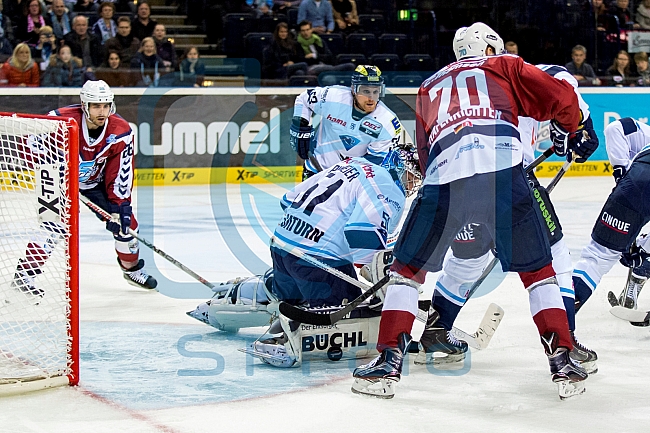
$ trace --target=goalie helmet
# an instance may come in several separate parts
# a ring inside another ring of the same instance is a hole
[[[399,152],[393,149],[389,149],[388,153],[381,163],[380,166],[386,169],[391,175],[396,184],[402,192],[406,195],[403,179],[406,169],[403,161],[401,157]]]
[[[357,94],[360,86],[380,86],[380,97],[383,97],[385,93],[385,81],[380,69],[378,67],[370,65],[359,65],[352,74],[351,83],[352,93]]]
[[[395,150],[399,153],[400,157],[403,162],[405,170],[402,176],[402,184],[404,188],[406,197],[410,196],[417,192],[423,181],[423,177],[420,166],[418,154],[414,146],[409,143],[404,144],[399,144]]]
[[[116,108],[114,102],[114,95],[109,85],[104,80],[99,80],[97,81],[87,81],[83,86],[80,93],[82,109],[85,115],[89,117],[88,107],[90,103],[110,103],[111,105],[109,115],[115,114]]]
[[[486,56],[485,51],[488,46],[492,47],[497,55],[505,53],[504,44],[502,39],[497,33],[484,23],[478,22],[468,27],[461,27],[456,31],[453,42],[453,48],[457,61],[467,57]]]

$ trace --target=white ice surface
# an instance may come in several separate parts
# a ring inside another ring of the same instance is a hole
[[[548,373],[548,365],[528,308],[527,295],[516,276],[509,275],[499,289],[469,302],[456,321],[460,328],[473,332],[489,302],[496,302],[505,309],[505,318],[487,350],[473,353],[463,375],[414,366],[410,361],[393,400],[386,401],[351,394],[351,363],[311,363],[300,369],[282,370],[254,363],[235,350],[258,336],[262,328],[249,329],[236,335],[225,335],[184,315],[209,295],[209,291],[160,257],[154,262],[171,281],[160,282],[163,294],[146,292],[126,284],[116,264],[111,239],[101,223],[84,208],[81,217],[81,385],[0,399],[0,433],[118,432],[321,432],[344,431],[367,432],[561,432],[646,432],[650,430],[650,333],[648,328],[636,328],[608,314],[607,291],[620,293],[626,276],[625,268],[616,265],[577,317],[579,338],[599,353],[599,372],[588,379],[586,394],[560,403]],[[215,192],[206,187],[163,187],[155,190],[154,231],[143,216],[147,210],[140,199],[136,211],[144,232],[156,245],[212,282],[250,273],[230,252],[235,225],[246,244],[253,245],[254,255],[269,263],[268,253],[260,237],[274,226],[267,223],[278,215],[279,207],[269,204],[283,192],[279,186],[256,196],[231,185],[226,190],[232,221],[215,224],[214,209],[224,212],[226,189]],[[609,178],[565,178],[552,194],[574,262],[588,239],[593,223],[614,182]],[[650,298],[641,295],[640,308],[650,307]],[[428,278],[425,295],[430,296],[433,277]],[[141,197],[154,191],[143,188],[136,192]],[[195,294],[198,299],[182,299],[183,294]]]

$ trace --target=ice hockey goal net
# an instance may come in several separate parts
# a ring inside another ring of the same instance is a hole
[[[76,385],[79,379],[78,315],[78,127],[74,120],[66,118],[20,114],[0,113],[0,395],[18,393],[67,384]]]

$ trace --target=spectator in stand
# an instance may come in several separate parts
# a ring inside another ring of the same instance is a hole
[[[53,0],[51,8],[45,16],[45,23],[49,26],[51,26],[54,34],[59,41],[68,33],[72,32],[72,20],[73,16],[65,5],[64,0]]]
[[[650,0],[643,0],[642,4],[639,5],[636,12],[635,20],[641,29],[650,30]]]
[[[87,71],[92,72],[92,68],[98,67],[102,62],[104,58],[104,51],[99,38],[92,33],[88,32],[88,20],[84,15],[79,15],[73,18],[73,31],[64,36],[65,44],[70,46],[73,56],[81,58]]]
[[[29,2],[22,18],[18,21],[16,29],[16,39],[29,45],[34,45],[38,43],[40,27],[45,26],[45,21],[41,4],[39,0],[29,0]]]
[[[620,50],[617,55],[613,62],[612,66],[607,70],[607,74],[611,77],[613,86],[620,87],[628,85],[630,80],[630,59],[629,54],[624,50]]]
[[[11,42],[5,37],[4,33],[4,29],[0,28],[0,63],[4,62],[12,55],[13,51],[13,47]]]
[[[165,69],[163,61],[157,53],[155,43],[153,37],[145,37],[142,41],[140,50],[136,54],[131,60],[130,64],[131,68],[139,72],[139,80],[136,86],[154,87],[158,87],[160,83],[161,74]]]
[[[333,17],[338,30],[346,34],[349,34],[360,30],[359,23],[359,19],[355,0],[332,0]]]
[[[130,87],[136,85],[129,70],[129,64],[121,60],[120,53],[116,50],[109,50],[106,60],[95,72],[96,78],[104,81],[112,87]]]
[[[284,14],[288,15],[288,9],[298,7],[301,2],[301,0],[293,0],[291,1],[274,1],[273,4],[274,2],[272,9],[274,13],[277,13]]]
[[[273,35],[273,42],[263,51],[263,77],[274,79],[286,79],[294,75],[305,75],[307,72],[307,63],[305,63],[304,53],[302,48],[293,38],[286,23],[281,22],[277,25]]]
[[[92,31],[99,39],[103,45],[109,39],[115,37],[117,33],[117,25],[113,19],[115,11],[115,6],[112,2],[106,1],[101,3],[99,11],[99,18],[93,26]]]
[[[324,0],[304,0],[300,3],[297,21],[301,22],[306,20],[311,22],[313,26],[313,31],[318,34],[331,33],[334,29],[334,21],[331,2]]]
[[[104,45],[107,51],[113,50],[118,52],[123,65],[129,65],[131,60],[140,48],[141,43],[140,40],[134,37],[131,30],[131,20],[125,16],[121,16],[118,20],[116,36],[106,41]]]
[[[64,45],[58,51],[57,55],[51,57],[49,65],[42,77],[41,86],[46,87],[81,87],[83,84],[83,63],[81,59],[73,56],[69,46]]]
[[[247,5],[253,8],[254,14],[256,18],[263,16],[269,16],[273,15],[272,6],[273,8],[273,0],[246,0]]]
[[[354,71],[355,67],[354,63],[349,63],[333,66],[333,57],[331,52],[324,41],[317,35],[313,33],[312,24],[308,21],[303,21],[299,23],[299,34],[297,40],[304,52],[305,61],[308,65],[307,72],[310,75],[317,75],[323,72],[330,71]]]
[[[610,23],[607,15],[608,13],[606,5],[604,4],[604,0],[590,0],[590,8],[594,22],[595,22],[597,32],[598,31],[606,31]]]
[[[79,13],[95,13],[99,9],[97,4],[92,0],[78,0],[74,7],[73,6],[73,11]]]
[[[145,2],[138,3],[137,14],[136,18],[132,22],[132,35],[142,41],[147,37],[151,37],[157,22],[150,19],[151,12],[149,4]]]
[[[610,7],[610,13],[618,18],[619,25],[620,29],[633,29],[640,28],[638,24],[634,23],[632,13],[628,8],[629,0],[616,0],[614,4]]]
[[[636,65],[638,76],[637,85],[642,86],[650,86],[650,70],[648,60],[648,55],[644,52],[640,52],[635,54],[634,59]]]
[[[581,84],[599,84],[596,74],[592,66],[585,62],[586,58],[586,48],[580,44],[573,47],[571,54],[572,61],[566,64],[565,67],[574,77]]]
[[[57,48],[56,36],[53,33],[52,27],[45,25],[39,29],[39,40],[37,45],[31,47],[31,55],[35,62],[39,64],[40,71],[42,72],[46,70],[50,63],[50,58],[55,56]]]
[[[507,41],[504,46],[508,54],[518,55],[518,45],[513,41]]]
[[[175,85],[185,87],[202,87],[205,74],[205,66],[199,57],[199,53],[197,48],[193,46],[186,48],[186,49],[183,55],[183,59],[180,64],[178,75]]]
[[[38,65],[32,60],[29,46],[25,43],[19,43],[14,49],[12,56],[8,61],[4,63],[0,69],[0,86],[38,87],[40,78],[39,69]]]
[[[2,36],[0,39],[3,37],[7,39],[11,46],[14,42],[14,37],[13,24],[11,19],[8,14],[4,9],[4,1],[0,0],[0,31],[2,32]],[[9,54],[10,56],[13,51],[13,45]]]
[[[167,72],[175,69],[177,65],[176,48],[166,35],[166,27],[162,24],[156,24],[152,35],[156,45],[156,50],[158,54],[162,59]]]

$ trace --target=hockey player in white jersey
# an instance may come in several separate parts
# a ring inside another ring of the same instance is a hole
[[[382,162],[392,145],[396,145],[402,130],[400,122],[395,114],[380,99],[385,93],[384,77],[376,66],[362,65],[356,68],[351,78],[351,88],[339,86],[318,87],[306,90],[296,97],[290,135],[290,142],[292,147],[305,162],[303,180],[315,173],[329,168],[343,159],[364,156],[376,165]],[[320,123],[316,129],[310,124],[313,115],[321,115]]]
[[[295,255],[305,254],[356,279],[355,265],[369,264],[376,252],[387,249],[387,236],[396,228],[404,208],[407,173],[399,151],[390,150],[380,166],[373,164],[362,158],[347,159],[311,177],[287,193],[280,202],[286,213],[275,231],[271,251],[273,270],[260,277],[237,281],[227,293],[219,293],[187,314],[220,329],[229,330],[247,326],[260,326],[271,319],[270,314],[278,314],[271,304],[279,300],[308,307],[325,307],[336,306],[355,298],[361,293],[359,288],[324,270],[306,262]],[[256,342],[246,351],[274,365],[285,367],[299,365],[304,350],[315,354],[347,352],[346,356],[365,356],[375,348],[368,341],[376,342],[379,317],[366,309],[362,314],[374,316],[374,319],[353,317],[330,329],[322,329],[288,322],[281,317],[282,331],[276,326],[271,332],[284,331],[282,339],[269,339]],[[329,337],[330,345],[310,344],[317,334],[333,334]],[[233,314],[237,309],[248,314],[246,319]],[[334,335],[345,327],[349,334]],[[250,314],[253,309],[261,314]]]
[[[604,275],[619,261],[631,270],[626,286],[618,300],[618,304],[627,308],[636,309],[638,295],[650,274],[650,264],[647,259],[650,255],[650,244],[646,236],[639,236],[642,227],[650,221],[650,126],[628,117],[614,121],[605,128],[606,147],[616,185],[603,207],[593,228],[590,243],[582,249],[580,260],[573,271],[573,282],[576,298],[577,310],[588,300]],[[616,300],[611,298],[610,302],[614,304]]]
[[[494,247],[494,243],[484,225],[476,224],[469,224],[458,234],[451,247],[452,254],[445,262],[442,273],[438,276],[431,305],[440,316],[435,322],[429,323],[423,334],[420,342],[423,349],[415,360],[415,364],[437,362],[453,362],[463,360],[468,347],[466,343],[455,339],[450,331],[456,318],[467,299],[469,290],[492,258],[490,251]],[[532,172],[527,174],[535,198],[545,220],[547,232],[553,258],[553,265],[565,308],[573,342],[573,348],[570,354],[573,359],[582,363],[589,373],[595,373],[597,356],[595,352],[580,344],[575,337],[575,296],[572,284],[571,275],[573,268],[568,248],[563,238],[562,228],[549,196]],[[590,137],[587,151],[583,145],[582,153],[576,160],[583,163],[598,146],[598,139],[593,127],[588,106],[577,90],[578,84],[574,77],[563,67],[554,65],[537,65],[538,68],[557,79],[569,82],[574,88],[583,117],[582,128]],[[528,117],[519,117],[518,128],[523,146],[523,165],[528,167],[534,160],[534,155],[540,122]],[[446,357],[438,356],[434,358],[434,352],[438,355],[446,353]]]

